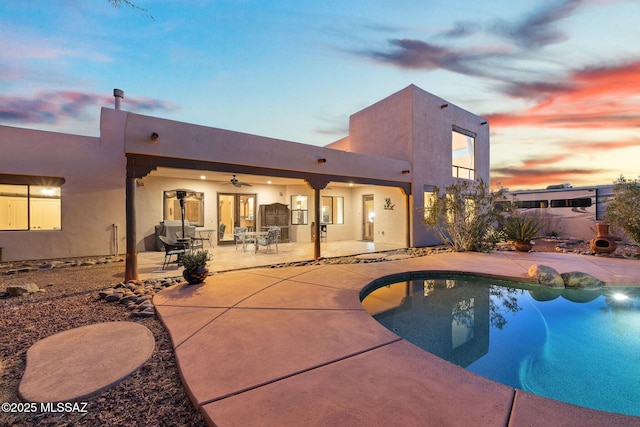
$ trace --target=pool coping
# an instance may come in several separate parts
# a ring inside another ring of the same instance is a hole
[[[226,273],[209,277],[203,285],[178,285],[158,293],[153,300],[160,318],[171,336],[180,373],[190,398],[210,425],[295,425],[303,421],[308,425],[405,425],[427,420],[433,425],[549,425],[549,420],[558,425],[638,425],[640,418],[591,410],[544,398],[488,380],[425,352],[390,332],[372,318],[360,304],[360,296],[367,286],[385,276],[437,271],[490,276],[497,279],[528,281],[527,270],[532,263],[548,264],[561,272],[578,270],[592,274],[609,284],[639,286],[638,261],[608,259],[567,254],[471,253],[447,253],[418,258],[370,263],[260,269]]]

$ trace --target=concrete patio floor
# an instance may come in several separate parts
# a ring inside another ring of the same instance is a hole
[[[210,253],[212,260],[209,264],[210,272],[217,272],[272,265],[281,263],[312,260],[314,256],[313,242],[305,242],[279,243],[277,254],[275,250],[267,251],[262,246],[255,254],[252,248],[248,248],[245,253],[240,246],[236,249],[235,245],[210,246],[206,242],[203,248]],[[321,242],[321,257],[333,257],[393,250],[404,248],[400,246],[364,241],[347,240],[341,241]],[[144,279],[169,277],[181,275],[183,269],[174,262],[168,265],[166,269],[162,269],[163,262],[165,255],[165,251],[149,251],[138,253],[138,269],[140,278]]]
[[[527,279],[527,269],[534,263],[549,265],[561,272],[577,270],[592,274],[610,285],[638,285],[640,281],[640,261],[569,254],[494,252],[490,254],[472,253],[446,253],[424,257],[374,263],[255,269],[228,272],[211,276],[201,285],[178,285],[159,292],[154,299],[158,314],[171,336],[179,369],[186,389],[193,403],[204,415],[209,424],[220,426],[352,425],[515,426],[565,426],[640,425],[640,418],[595,411],[539,397],[480,377],[414,346],[384,328],[365,311],[360,302],[360,290],[379,277],[406,272],[433,271],[463,271],[514,279]]]

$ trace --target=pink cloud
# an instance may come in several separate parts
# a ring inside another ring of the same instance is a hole
[[[52,91],[39,93],[31,97],[26,97],[11,95],[0,95],[0,120],[7,123],[29,123],[33,124],[42,123],[52,124],[68,118],[83,119],[89,109],[94,109],[101,106],[114,105],[114,97],[103,95],[97,95],[93,93],[69,91]],[[172,104],[163,100],[139,97],[133,97],[123,100],[123,108],[135,111],[153,111],[172,110],[177,108]]]
[[[620,66],[590,68],[576,72],[569,76],[566,82],[559,84],[526,84],[506,90],[513,96],[543,99],[527,110],[512,113],[485,114],[494,128],[504,127],[529,126],[556,128],[604,129],[615,128],[638,128],[640,124],[640,99],[637,95],[640,91],[640,60]]]

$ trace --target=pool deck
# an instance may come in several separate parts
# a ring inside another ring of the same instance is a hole
[[[431,256],[373,263],[254,269],[229,272],[211,276],[201,285],[178,285],[157,293],[154,300],[159,317],[170,333],[183,382],[192,402],[203,414],[209,424],[219,426],[355,425],[504,426],[640,426],[640,418],[595,411],[543,398],[478,376],[416,347],[384,328],[365,311],[360,302],[360,290],[377,278],[412,271],[461,271],[526,280],[528,267],[535,263],[551,266],[560,272],[581,271],[594,275],[609,285],[640,286],[640,261],[569,254],[493,252],[489,254],[475,253],[445,253]]]

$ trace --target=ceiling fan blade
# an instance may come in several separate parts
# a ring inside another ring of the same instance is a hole
[[[231,184],[239,188],[243,186],[252,186],[252,185],[247,183],[241,182],[236,178],[236,175],[233,175],[232,179],[230,181]]]

